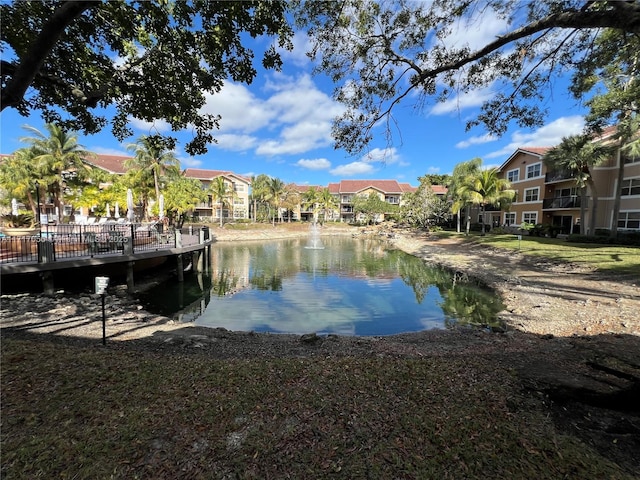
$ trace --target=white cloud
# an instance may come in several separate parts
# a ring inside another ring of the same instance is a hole
[[[444,102],[438,103],[430,110],[430,114],[437,115],[446,114],[459,111],[467,108],[480,106],[488,100],[494,97],[494,93],[491,87],[486,87],[484,88],[470,91],[454,97]]]
[[[467,148],[471,146],[476,145],[492,142],[498,140],[498,137],[490,134],[486,134],[481,136],[474,136],[462,141],[457,143],[454,147],[461,149]]]
[[[293,50],[289,51],[276,46],[276,49],[280,54],[284,60],[290,62],[299,67],[309,66],[311,63],[311,59],[305,54],[312,49],[312,45],[309,36],[304,31],[296,31],[292,40],[293,46]]]
[[[301,159],[296,162],[296,165],[311,170],[325,170],[331,168],[331,162],[324,158],[319,158],[317,159]]]
[[[484,158],[494,158],[509,155],[519,148],[527,146],[548,147],[554,146],[560,143],[563,137],[569,136],[582,133],[584,126],[584,120],[582,116],[576,115],[575,116],[563,117],[559,118],[544,126],[532,132],[526,133],[518,131],[512,134],[510,143],[501,149],[490,153],[484,156]]]
[[[202,161],[193,157],[180,157],[178,158],[183,168],[194,168],[201,167],[203,163]]]
[[[171,127],[169,123],[163,120],[156,120],[152,122],[149,122],[135,118],[136,117],[129,117],[129,121],[134,128],[140,130],[146,135],[152,135],[171,131]]]
[[[258,138],[249,135],[237,134],[227,134],[215,135],[214,133],[214,137],[218,142],[216,146],[225,150],[236,151],[245,151],[255,147],[258,143]]]
[[[333,176],[340,176],[344,177],[360,175],[372,173],[375,170],[371,164],[364,162],[360,161],[356,161],[348,164],[339,166],[329,171]]]
[[[508,30],[509,26],[507,19],[501,18],[496,11],[490,8],[475,10],[471,16],[457,20],[452,27],[450,33],[439,42],[447,48],[460,48],[466,45],[473,51],[480,49],[492,41],[499,35],[504,33]]]
[[[269,125],[278,113],[273,111],[263,100],[257,97],[245,86],[231,82],[226,82],[221,91],[215,94],[205,94],[206,104],[201,108],[200,113],[204,113],[221,116],[220,131],[224,133],[235,132],[250,133]]]
[[[98,146],[99,147],[92,147],[87,149],[93,153],[105,155],[124,156],[131,156],[131,152],[128,152],[125,147],[122,150],[118,149],[110,148],[106,148]]]
[[[383,149],[375,148],[371,150],[359,160],[362,162],[367,163],[375,163],[394,164],[400,162],[400,156],[397,151],[395,147]]]
[[[213,135],[219,140],[218,148],[238,151],[254,149],[256,154],[269,156],[298,154],[332,144],[331,130],[333,118],[341,112],[343,107],[332,100],[330,96],[318,89],[309,75],[305,74],[295,78],[277,73],[270,77],[263,90],[265,96],[261,97],[253,94],[248,88],[239,84],[227,83],[219,94],[207,95],[207,104],[201,109],[202,113],[218,114],[222,116],[220,131],[212,131]]]

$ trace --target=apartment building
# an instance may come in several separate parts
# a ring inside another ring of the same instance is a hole
[[[222,209],[222,219],[228,221],[249,218],[249,192],[252,179],[227,171],[187,168],[183,173],[185,177],[200,180],[203,190],[208,190],[211,184],[217,177],[222,177],[229,190],[233,192],[233,196],[229,200],[233,205],[224,205]],[[210,194],[208,200],[197,205],[194,213],[194,217],[216,221],[220,221],[220,202],[218,199],[214,200]]]
[[[334,197],[338,206],[337,219],[344,222],[352,222],[359,219],[354,217],[353,200],[356,196],[368,196],[372,193],[376,194],[383,201],[391,205],[401,205],[403,195],[410,192],[414,192],[418,189],[407,183],[401,183],[394,180],[343,180],[337,183],[329,183],[328,188],[331,193]],[[383,220],[384,216],[381,216],[377,221]]]
[[[544,154],[552,147],[522,147],[515,151],[499,168],[501,177],[507,179],[516,193],[515,200],[508,211],[487,211],[479,221],[489,222],[493,225],[519,225],[524,223],[553,225],[559,227],[562,233],[580,233],[581,196],[575,181],[567,172],[553,171],[545,166],[542,160]],[[591,173],[595,186],[595,193],[588,187],[586,198],[586,226],[590,224],[594,193],[598,202],[595,221],[595,229],[609,229],[613,228],[615,194],[618,184],[619,167],[623,162],[622,193],[617,224],[619,230],[640,230],[640,158],[631,158],[618,153],[602,164],[591,169]],[[605,142],[612,132],[610,131],[597,140]]]

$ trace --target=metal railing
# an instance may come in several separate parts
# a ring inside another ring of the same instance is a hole
[[[558,197],[543,199],[543,210],[556,209],[563,209],[580,208],[581,204],[581,197],[573,196],[561,196],[563,197]]]
[[[179,247],[196,245],[209,239],[209,228],[193,227],[186,227],[179,230],[169,229],[160,224],[121,224],[111,223],[100,225],[67,225],[43,226],[39,234],[28,236],[0,236],[0,263],[16,263],[33,262],[46,263],[66,259],[116,255],[127,255],[147,251],[155,251]]]

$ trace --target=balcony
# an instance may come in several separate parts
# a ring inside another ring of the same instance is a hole
[[[574,175],[568,171],[550,171],[545,174],[545,183],[551,183],[556,182],[573,179]]]
[[[562,197],[557,197],[553,198],[543,199],[543,210],[566,209],[571,209],[580,208],[581,204],[581,198],[576,196],[564,196]]]

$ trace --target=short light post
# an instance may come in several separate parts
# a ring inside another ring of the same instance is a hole
[[[37,208],[37,216],[36,221],[38,225],[39,231],[39,236],[42,237],[42,230],[40,222],[41,222],[40,196],[39,187],[40,185],[38,181],[35,181],[36,192]]]

